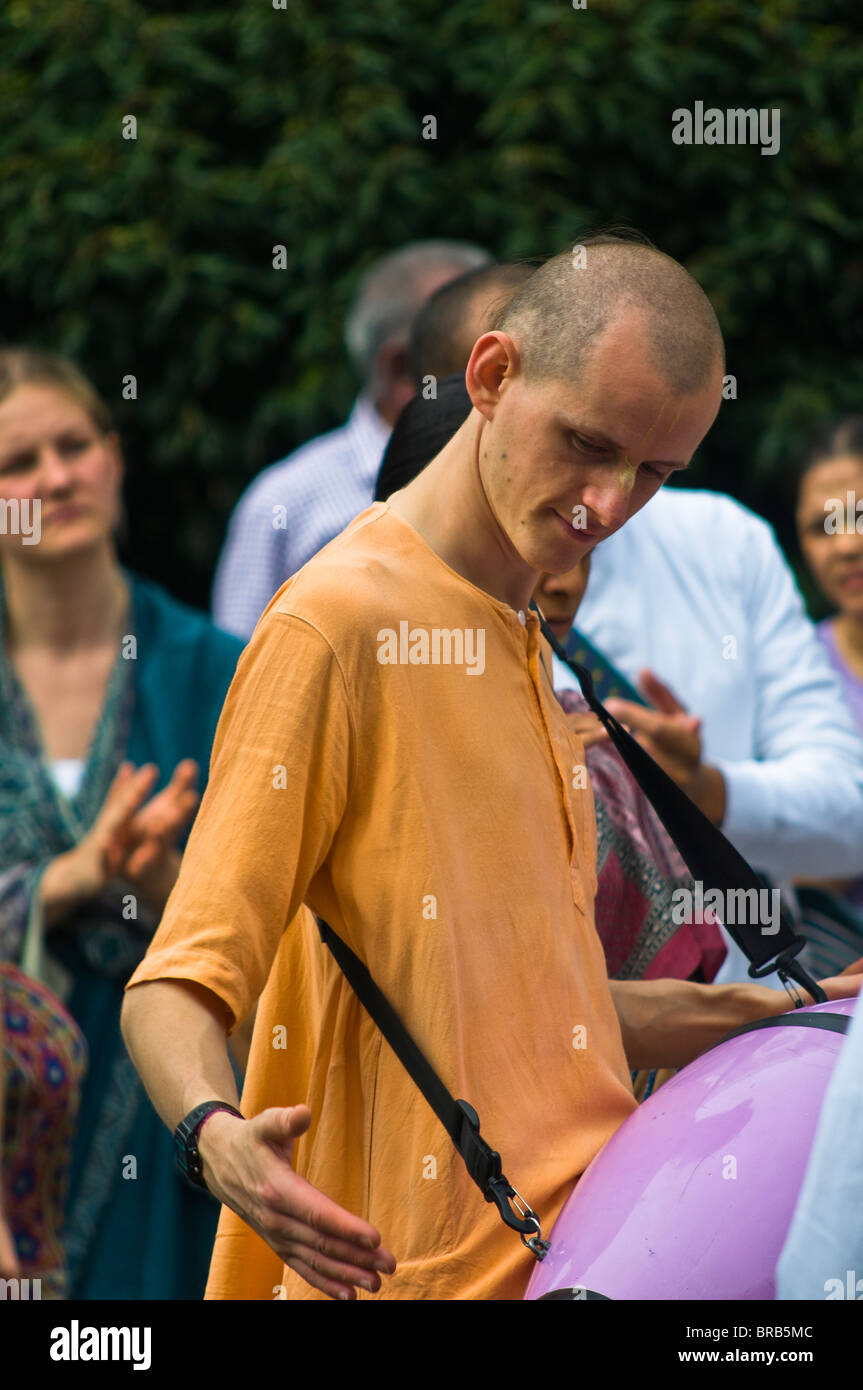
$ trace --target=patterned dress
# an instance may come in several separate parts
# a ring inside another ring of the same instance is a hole
[[[64,1298],[66,1291],[66,1273],[62,1240],[62,1228],[80,1090],[86,1063],[86,1050],[83,1034],[51,991],[10,964],[0,964],[0,1006],[2,1010],[2,1064],[5,1090],[5,1109],[3,1117],[2,1175],[5,1212],[15,1244],[23,1278],[41,1280],[41,1298]]]

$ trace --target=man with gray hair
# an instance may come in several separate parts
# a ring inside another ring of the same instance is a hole
[[[392,425],[415,390],[407,365],[407,347],[413,321],[422,304],[442,285],[469,270],[489,264],[491,257],[481,248],[467,242],[437,239],[409,243],[374,263],[362,279],[346,321],[345,340],[351,361],[362,385],[346,425],[315,438],[259,474],[242,495],[234,511],[214,580],[213,613],[215,622],[225,630],[247,639],[276,590],[372,501],[376,477]]]

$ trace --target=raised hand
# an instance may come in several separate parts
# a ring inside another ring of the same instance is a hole
[[[157,911],[162,909],[179,870],[180,856],[173,846],[176,836],[192,816],[200,798],[193,789],[197,774],[197,765],[192,759],[179,762],[167,787],[147,802],[158,776],[158,768],[152,762],[136,769],[132,763],[124,762],[115,774],[95,823],[74,849],[55,858],[43,875],[40,890],[48,924],[61,920],[72,906],[98,895],[113,879],[127,880]]]
[[[719,769],[702,762],[701,719],[689,713],[673,692],[649,670],[640,672],[640,682],[646,697],[653,700],[656,708],[646,708],[633,702],[611,697],[606,702],[606,708],[633,733],[637,740],[663,769],[700,808],[715,825],[721,825],[724,816],[726,800],[724,779]]]
[[[193,816],[200,799],[195,787],[198,773],[197,763],[190,758],[178,763],[167,786],[136,812],[131,821],[120,872],[133,883],[146,878],[173,847],[179,833]]]
[[[124,762],[115,774],[99,813],[92,827],[75,848],[53,862],[64,867],[62,890],[57,896],[67,896],[77,901],[95,897],[121,870],[132,843],[132,827],[135,815],[155,783],[159,771],[154,764],[147,764],[137,770],[132,763]]]
[[[634,702],[612,697],[605,702],[610,713],[633,732],[637,740],[678,784],[685,790],[694,777],[701,761],[700,718],[690,714],[667,687],[649,672],[642,672],[642,687],[646,696],[654,700],[656,708],[647,708]]]

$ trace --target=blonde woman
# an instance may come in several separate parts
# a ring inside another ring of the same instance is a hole
[[[126,1054],[118,1028],[123,986],[142,957],[178,873],[182,843],[198,801],[197,783],[206,773],[215,726],[242,644],[119,563],[114,538],[121,507],[122,454],[107,408],[76,366],[51,354],[16,348],[0,352],[0,494],[6,525],[0,528],[0,946],[4,960],[19,963],[57,990],[85,1037],[89,1058],[71,1161],[66,1236],[70,1296],[85,1298],[196,1298],[203,1290],[217,1215],[216,1204],[183,1181],[175,1165],[171,1142],[150,1105]],[[7,1189],[6,1220],[14,1227]]]

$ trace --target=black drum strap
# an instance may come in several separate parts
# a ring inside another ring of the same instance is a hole
[[[468,1172],[488,1202],[494,1202],[505,1224],[520,1234],[524,1243],[541,1261],[549,1244],[542,1239],[540,1220],[502,1173],[501,1159],[480,1134],[478,1115],[468,1102],[454,1099],[373,979],[366,966],[324,920],[316,917],[321,940],[328,947],[355,993],[443,1125],[465,1163]]]
[[[727,903],[729,893],[744,894],[755,889],[757,904],[765,885],[746,860],[624,727],[610,714],[595,694],[590,672],[569,658],[538,610],[542,632],[558,657],[576,676],[589,707],[599,718],[614,745],[657,814],[695,880],[701,881],[705,895],[712,890],[719,890]],[[827,1002],[825,994],[795,958],[806,944],[806,938],[796,933],[782,907],[777,931],[768,934],[755,922],[738,922],[734,925],[723,925],[750,961],[750,975],[757,979],[776,970],[782,980],[792,978],[809,991],[817,1003]]]
[[[548,1242],[542,1239],[539,1218],[502,1173],[501,1157],[480,1134],[479,1118],[469,1102],[454,1099],[373,979],[366,966],[324,920],[316,917],[319,932],[358,998],[443,1125],[486,1201],[495,1203],[503,1221],[520,1235],[524,1243],[540,1261],[548,1250]],[[596,695],[589,672],[568,657],[534,604],[542,631],[557,656],[575,673],[588,705],[599,718],[692,873],[708,890],[761,890],[764,885],[744,858],[641,746],[605,708]],[[752,922],[726,928],[750,960],[750,974],[757,978],[776,970],[784,981],[790,977],[805,987],[819,1003],[827,998],[795,958],[806,940],[795,933],[783,912],[778,930],[767,939]]]

